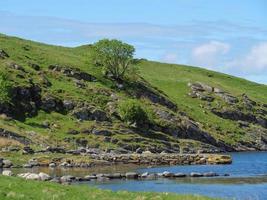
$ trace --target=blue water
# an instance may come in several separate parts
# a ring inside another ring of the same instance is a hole
[[[188,173],[193,172],[207,172],[212,171],[221,174],[229,173],[231,177],[201,178],[190,178],[168,179],[149,180],[145,181],[135,180],[118,180],[103,182],[93,182],[89,183],[103,189],[119,190],[138,191],[174,192],[172,193],[203,195],[213,197],[217,197],[229,199],[244,200],[267,200],[267,152],[252,152],[248,153],[232,153],[233,163],[230,165],[209,165],[181,166],[173,166],[149,168],[143,168],[136,170],[140,172],[162,172],[164,171]]]

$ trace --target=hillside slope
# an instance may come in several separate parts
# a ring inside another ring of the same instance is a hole
[[[120,86],[102,75],[101,68],[94,66],[90,60],[90,45],[74,48],[70,48],[48,45],[7,36],[0,34],[0,67],[1,71],[9,74],[9,78],[13,83],[13,98],[10,104],[0,104],[1,119],[0,124],[1,147],[8,151],[15,146],[21,149],[25,146],[29,146],[35,151],[65,151],[81,149],[80,147],[86,147],[87,151],[103,151],[119,153],[148,151],[155,152],[180,152],[191,153],[199,151],[208,152],[255,150],[267,150],[267,86],[254,83],[235,77],[194,67],[176,65],[140,60],[137,65],[141,75],[134,80]],[[131,126],[121,120],[118,114],[118,103],[128,99],[135,99],[141,102],[146,109],[151,120],[141,127]],[[58,146],[63,149],[58,150]]]

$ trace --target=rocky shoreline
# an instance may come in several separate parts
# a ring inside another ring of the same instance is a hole
[[[8,170],[4,170],[2,173],[3,176],[15,176],[23,178],[27,180],[48,181],[63,184],[67,184],[83,182],[90,181],[107,181],[116,179],[123,180],[151,180],[162,179],[166,178],[166,179],[189,178],[212,177],[225,176],[223,177],[230,176],[230,174],[221,174],[221,175],[214,172],[208,172],[204,173],[192,172],[188,174],[178,172],[174,173],[173,172],[165,171],[161,173],[152,173],[146,172],[142,173],[132,172],[121,173],[99,174],[92,174],[81,177],[74,176],[70,175],[58,176],[53,177],[47,174],[42,172],[38,173],[22,173],[15,175],[14,175],[12,171]]]
[[[196,165],[219,164],[232,164],[232,159],[230,155],[212,154],[170,154],[164,153],[156,154],[149,152],[144,152],[141,154],[116,154],[108,153],[96,154],[84,155],[91,161],[85,162],[79,162],[72,159],[67,160],[63,161],[63,163],[61,159],[55,159],[48,161],[44,162],[34,157],[35,153],[32,157],[28,162],[22,165],[18,165],[14,163],[7,159],[0,158],[0,168],[18,168],[25,167],[23,168],[42,167],[49,167],[53,168],[57,167],[68,168],[77,167],[86,168],[96,166],[116,165],[123,164],[148,165],[147,166],[173,165]]]

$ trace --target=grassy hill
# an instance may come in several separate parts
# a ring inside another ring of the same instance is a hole
[[[139,76],[126,82],[120,87],[102,74],[101,68],[93,65],[90,59],[90,44],[74,48],[70,48],[43,44],[0,34],[0,49],[7,53],[0,58],[0,70],[8,75],[13,84],[13,95],[12,102],[8,105],[0,104],[1,117],[0,124],[1,148],[19,147],[19,149],[29,145],[35,150],[41,150],[45,148],[59,146],[68,150],[80,147],[98,148],[104,151],[116,151],[125,152],[129,151],[176,152],[194,152],[201,151],[205,152],[255,150],[267,150],[267,86],[255,83],[228,75],[194,67],[154,62],[141,59],[136,65],[139,71]],[[142,127],[133,127],[122,121],[118,114],[118,103],[134,98],[143,105],[151,121]],[[2,156],[8,156],[13,153],[7,150]]]

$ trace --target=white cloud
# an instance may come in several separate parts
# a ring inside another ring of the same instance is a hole
[[[214,68],[218,64],[222,56],[229,52],[230,48],[230,46],[229,44],[217,41],[210,41],[210,42],[203,44],[200,45],[196,47],[192,50],[192,60],[193,64],[200,66],[206,66],[204,67]]]
[[[267,42],[262,42],[252,47],[248,53],[244,56],[231,61],[228,64],[229,68],[227,69],[230,71],[236,71],[240,73],[242,75],[261,75],[266,74],[267,77]]]

